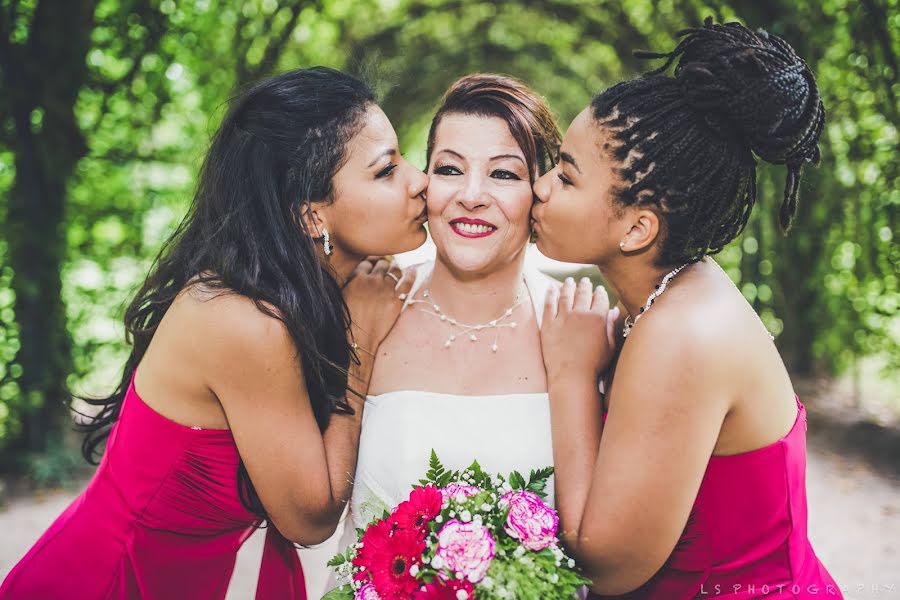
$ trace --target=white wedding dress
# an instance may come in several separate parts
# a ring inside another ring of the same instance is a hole
[[[553,465],[549,398],[547,392],[470,396],[423,391],[403,390],[367,397],[364,411],[355,481],[349,511],[339,529],[341,551],[356,540],[356,531],[406,499],[412,488],[428,471],[430,453],[433,448],[443,464],[450,469],[462,470],[476,459],[487,473],[507,475],[515,469],[527,477],[531,470]],[[525,266],[525,283],[540,327],[545,297],[552,280],[536,269]],[[410,298],[429,276],[433,262],[420,266]],[[547,488],[549,503],[553,502],[553,481],[552,477]],[[333,575],[328,578],[328,590],[339,584]]]

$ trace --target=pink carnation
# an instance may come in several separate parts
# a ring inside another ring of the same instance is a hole
[[[459,498],[460,496],[464,498],[474,496],[481,492],[481,490],[475,486],[463,485],[452,483],[443,488],[440,489],[443,499],[445,503],[452,498]]]
[[[501,498],[509,503],[509,511],[504,530],[513,538],[519,540],[526,549],[534,551],[540,551],[556,543],[559,520],[556,511],[545,504],[535,493],[528,491],[514,491],[506,494]]]
[[[377,591],[375,587],[372,583],[365,583],[354,595],[354,600],[382,600]]]
[[[436,554],[451,571],[462,575],[473,584],[482,580],[486,574],[495,554],[495,541],[486,527],[473,523],[464,523],[455,519],[448,522],[441,530],[438,535],[438,547]]]

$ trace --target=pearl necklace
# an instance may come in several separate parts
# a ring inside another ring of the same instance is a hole
[[[647,310],[651,307],[655,299],[659,297],[665,290],[669,282],[680,272],[691,263],[685,263],[665,275],[660,284],[655,286],[655,291],[651,293],[646,302],[644,307],[640,308],[638,315],[633,318],[629,314],[626,318],[623,331],[623,337],[627,338],[631,330],[643,314]]]
[[[523,291],[518,291],[514,303],[502,313],[502,315],[485,323],[471,325],[462,322],[442,312],[440,306],[430,300],[430,291],[426,289],[422,294],[423,300],[413,298],[409,301],[409,305],[420,304],[427,305],[431,309],[421,308],[422,312],[438,317],[442,322],[446,322],[455,328],[460,330],[456,333],[451,333],[444,343],[444,348],[450,348],[452,344],[458,337],[467,335],[470,342],[478,341],[478,335],[474,332],[480,332],[488,330],[495,330],[495,337],[490,350],[495,353],[499,351],[499,329],[504,328],[516,329],[517,324],[514,320],[508,323],[503,322],[512,316],[515,309],[523,303]]]

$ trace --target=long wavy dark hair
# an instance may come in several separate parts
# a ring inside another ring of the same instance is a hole
[[[356,78],[329,68],[318,67],[287,72],[262,81],[234,98],[203,163],[196,193],[188,213],[162,249],[146,279],[125,312],[126,336],[132,348],[117,389],[109,397],[85,400],[101,410],[81,427],[86,433],[81,450],[87,460],[95,464],[102,445],[118,417],[132,377],[168,308],[187,285],[201,285],[220,293],[236,293],[253,300],[260,311],[284,323],[298,351],[313,412],[320,430],[325,430],[332,413],[353,413],[345,398],[349,361],[357,359],[348,342],[349,316],[340,285],[318,258],[313,240],[300,217],[303,204],[333,197],[333,178],[346,159],[346,144],[361,127],[366,109],[376,101],[370,88]],[[266,513],[241,460],[237,475],[239,496],[246,507],[265,519]]]

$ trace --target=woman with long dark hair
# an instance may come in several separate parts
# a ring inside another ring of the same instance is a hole
[[[91,459],[107,440],[101,463],[90,484],[12,571],[0,590],[0,599],[220,599],[225,597],[238,548],[262,521],[269,525],[257,598],[305,598],[302,570],[292,543],[317,544],[334,531],[351,490],[363,405],[374,353],[396,319],[412,280],[383,259],[372,263],[365,258],[407,251],[425,242],[423,193],[428,178],[403,160],[391,125],[365,83],[327,67],[290,71],[260,83],[235,98],[209,149],[190,211],[165,248],[124,316],[132,347],[119,388],[107,398],[90,402],[100,410],[86,426],[85,455]]]
[[[684,37],[659,70],[603,91],[572,123],[564,139],[557,167],[534,186],[539,200],[533,211],[539,248],[551,258],[598,265],[626,315],[620,353],[602,402],[596,381],[613,354],[606,332],[613,315],[604,289],[568,280],[548,303],[542,337],[551,400],[557,501],[566,542],[600,595],[647,600],[684,600],[694,598],[840,598],[842,593],[814,553],[807,535],[805,413],[771,337],[745,299],[711,257],[742,232],[756,199],[756,158],[788,167],[779,221],[787,230],[795,211],[801,167],[817,161],[825,114],[811,70],[783,39],[731,23],[720,25],[707,21],[705,26],[684,32]],[[677,60],[674,77],[663,75],[664,69]]]

